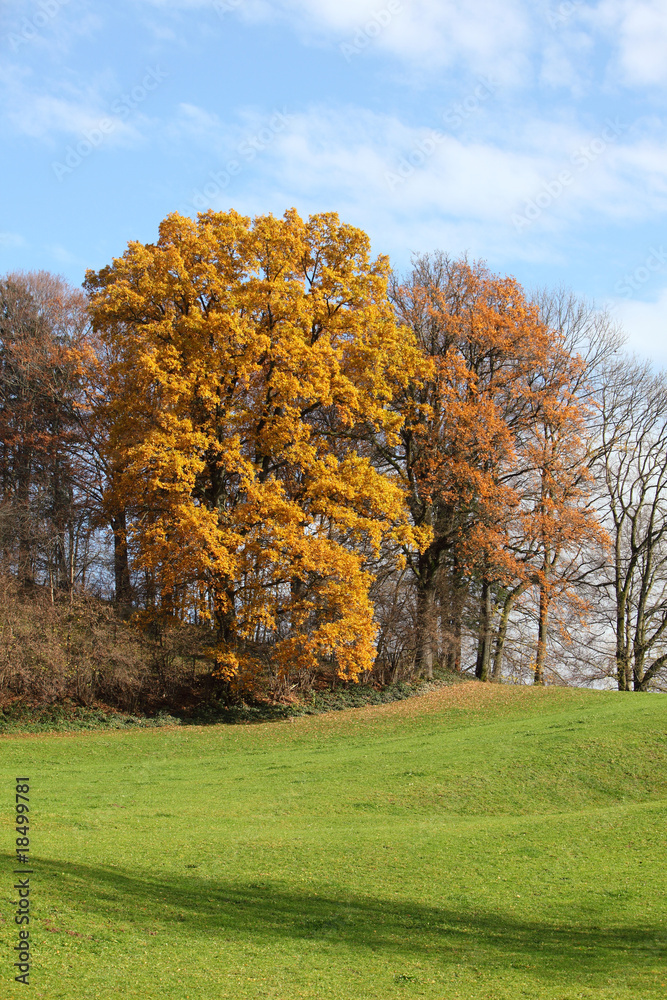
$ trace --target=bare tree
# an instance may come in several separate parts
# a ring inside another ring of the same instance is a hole
[[[607,369],[601,391],[599,448],[596,465],[599,479],[601,511],[613,540],[613,557],[603,587],[613,600],[615,643],[615,671],[619,690],[646,691],[667,668],[667,379],[664,374],[653,374],[649,365],[625,359]]]

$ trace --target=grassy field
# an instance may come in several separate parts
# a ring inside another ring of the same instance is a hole
[[[1,737],[3,868],[2,917],[6,944],[2,995],[69,1000],[88,998],[351,1000],[424,997],[442,1000],[648,1000],[667,996],[666,939],[667,885],[667,696],[489,686],[470,683],[389,705],[260,725],[163,728],[133,732],[95,732]],[[34,964],[29,988],[13,983],[9,956],[14,941],[11,802],[17,774],[31,776]]]

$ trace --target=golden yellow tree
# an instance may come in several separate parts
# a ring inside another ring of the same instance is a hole
[[[268,215],[251,220],[233,212],[199,214],[197,221],[173,213],[162,222],[155,245],[130,244],[122,257],[86,279],[94,325],[110,348],[109,392],[106,407],[109,459],[115,470],[110,506],[121,504],[133,513],[129,531],[136,560],[154,579],[156,607],[174,616],[203,615],[215,625],[217,671],[231,678],[260,651],[282,670],[312,668],[327,659],[342,678],[353,679],[373,664],[375,631],[362,550],[376,549],[389,533],[408,539],[403,497],[398,483],[378,473],[355,445],[355,426],[370,424],[392,441],[401,421],[387,404],[414,371],[419,359],[411,335],[396,323],[387,298],[388,260],[371,260],[368,236],[328,213],[303,221],[293,209],[281,219]]]

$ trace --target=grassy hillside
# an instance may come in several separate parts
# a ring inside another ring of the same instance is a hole
[[[56,999],[129,997],[349,1000],[425,997],[434,1000],[649,1000],[666,996],[667,696],[498,687],[470,683],[393,704],[261,725],[2,737],[0,747],[4,801],[9,803],[16,773],[32,777],[35,961],[30,990],[11,984],[7,993]],[[2,816],[6,874],[2,910],[6,938],[14,944],[10,881],[11,818],[6,804]]]

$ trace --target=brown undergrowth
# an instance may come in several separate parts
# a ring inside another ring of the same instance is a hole
[[[358,685],[339,680],[334,663],[323,663],[320,672],[295,671],[292,675],[278,674],[252,649],[248,658],[254,670],[243,670],[230,682],[218,676],[214,656],[215,638],[211,629],[143,612],[123,617],[113,604],[89,594],[51,592],[47,586],[21,586],[11,575],[0,575],[0,712],[11,715],[30,713],[55,705],[152,716],[166,712],[193,719],[210,710],[216,712],[236,706],[263,720],[268,712],[298,713],[308,706],[314,711],[349,707],[383,698],[390,689],[395,697],[407,697],[419,681],[410,663],[391,672],[391,684],[387,684],[387,671],[382,662],[359,678]]]

